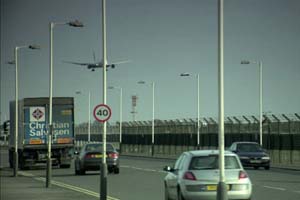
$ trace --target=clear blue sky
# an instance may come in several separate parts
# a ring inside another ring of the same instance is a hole
[[[152,100],[151,81],[156,83],[155,100],[156,104],[155,113],[157,119],[196,118],[197,108],[196,77],[184,78],[179,76],[180,73],[187,72],[200,75],[200,112],[203,117],[218,117],[217,50],[217,0],[107,0],[107,45],[108,61],[131,59],[131,63],[120,65],[107,72],[108,85],[123,87],[123,121],[132,120],[131,109],[131,95],[138,95],[136,120],[152,120]],[[76,123],[87,121],[88,91],[92,93],[91,107],[102,102],[102,69],[91,72],[85,68],[63,63],[63,60],[83,62],[93,62],[93,50],[98,60],[102,58],[101,0],[1,0],[1,122],[9,118],[8,105],[10,100],[14,100],[15,83],[13,66],[5,63],[14,59],[13,54],[14,47],[33,43],[42,45],[41,51],[21,50],[19,54],[19,98],[49,96],[49,22],[65,22],[76,19],[82,21],[86,27],[80,29],[64,26],[54,27],[54,96],[74,96],[76,104]],[[300,0],[224,0],[224,28],[225,60],[224,64],[225,76],[225,116],[244,115],[257,115],[259,110],[258,91],[258,65],[240,65],[241,60],[246,59],[263,61],[263,110],[274,113],[294,113],[300,111],[300,95],[299,91],[300,81]],[[111,123],[119,120],[119,94],[117,90],[108,90],[107,103],[112,109]],[[140,80],[146,81],[150,85],[137,85]],[[75,91],[82,91],[82,95],[75,95]]]

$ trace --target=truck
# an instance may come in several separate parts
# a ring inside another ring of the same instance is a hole
[[[18,157],[18,165],[20,169],[22,169],[47,163],[48,145],[49,121],[49,97],[37,97],[35,98],[25,98],[18,101],[18,143],[17,147]],[[73,159],[74,147],[74,97],[54,97],[52,100],[52,126],[51,159],[53,165],[57,165],[61,168],[69,168]],[[10,135],[8,148],[9,158],[9,164],[11,168],[14,166],[15,140],[15,122],[16,124],[15,115],[15,101],[10,101]]]

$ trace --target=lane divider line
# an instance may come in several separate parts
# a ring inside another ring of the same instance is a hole
[[[282,191],[286,191],[286,189],[284,188],[275,187],[269,186],[262,186],[265,188],[278,190]]]
[[[163,173],[167,173],[167,172],[160,170],[146,169],[138,167],[131,166],[125,165],[121,165],[120,167],[124,168],[128,168],[142,171],[151,172]]]
[[[59,187],[65,188],[78,192],[82,193],[95,197],[99,198],[100,196],[100,194],[86,189],[71,185],[56,181],[52,180],[51,183]],[[45,182],[46,180],[45,178],[37,176],[36,178],[33,174],[32,174],[24,172],[18,172],[18,174],[19,174],[26,177],[30,177],[38,181],[40,181]],[[120,200],[120,199],[109,196],[107,196],[108,200]]]

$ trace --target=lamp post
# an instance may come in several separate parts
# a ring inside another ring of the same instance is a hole
[[[151,83],[152,89],[152,133],[151,148],[151,153],[153,157],[154,154],[154,143],[155,139],[154,130],[155,110],[155,82],[153,82]],[[146,82],[144,81],[139,81],[138,84],[146,84]]]
[[[15,64],[15,143],[14,162],[14,174],[15,178],[17,176],[18,168],[18,117],[19,113],[18,104],[18,67],[18,50],[26,48],[33,49],[39,49],[41,48],[37,45],[27,45],[23,46],[19,46],[15,47],[14,52],[15,57],[15,61],[13,62],[8,63],[11,64]]]
[[[49,57],[50,71],[50,75],[49,79],[50,79],[49,85],[50,83],[49,92],[49,123],[48,142],[48,148],[47,161],[46,180],[46,186],[47,188],[51,186],[51,169],[52,165],[51,158],[51,153],[52,133],[53,129],[52,120],[52,109],[53,81],[53,30],[55,26],[60,25],[68,25],[74,27],[83,27],[83,24],[77,20],[73,21],[67,22],[50,22],[49,26],[50,30],[50,53]]]
[[[91,118],[90,120],[91,112],[90,114],[91,110],[90,104],[91,98],[91,94],[89,90],[88,97],[88,142],[90,142],[91,128]],[[81,91],[76,91],[76,94],[82,94]]]
[[[245,60],[241,61],[241,64],[258,64],[259,70],[259,139],[261,147],[263,145],[262,140],[263,140],[262,135],[262,114],[263,116],[262,109],[263,100],[262,98],[263,90],[262,86],[263,82],[262,76],[263,77],[262,65],[262,61],[252,61]]]
[[[227,187],[225,181],[225,155],[224,148],[225,150],[224,139],[224,23],[223,19],[224,11],[224,0],[218,0],[218,85],[219,85],[218,89],[218,93],[219,101],[218,99],[219,109],[219,131],[218,135],[219,145],[219,180],[217,192],[217,200],[226,200],[228,199],[227,192]]]
[[[119,137],[120,151],[121,153],[122,148],[121,150],[122,142],[122,87],[114,86],[109,86],[108,89],[118,89],[120,92],[120,99],[119,103],[120,113],[119,120],[120,120],[119,124],[120,122],[119,127]]]
[[[106,43],[106,0],[102,0],[102,48],[103,64],[102,69],[103,67],[103,104],[106,104],[106,92],[107,87],[106,82],[106,72],[107,62]],[[102,161],[100,173],[100,200],[106,200],[107,198],[107,169],[106,156],[102,156]],[[103,124],[103,134],[102,134],[103,150],[102,148],[103,155],[106,155],[106,138],[107,124],[106,120]]]
[[[197,79],[197,148],[199,151],[200,147],[200,87],[199,85],[200,81],[199,74],[196,75]],[[192,75],[188,73],[183,73],[181,74],[179,75],[183,77],[188,77]]]

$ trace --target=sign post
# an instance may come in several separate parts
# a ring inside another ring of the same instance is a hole
[[[110,119],[111,115],[111,110],[109,106],[104,103],[105,104],[100,104],[95,107],[93,113],[95,119],[101,123],[103,123],[103,152],[102,163],[100,173],[100,179],[101,177],[100,184],[101,182],[100,189],[100,200],[107,200],[107,173],[106,154],[106,121],[108,121]]]

